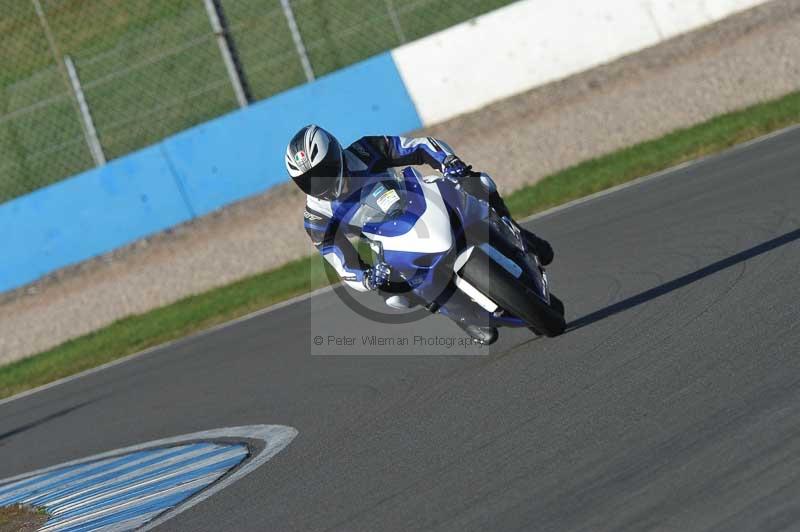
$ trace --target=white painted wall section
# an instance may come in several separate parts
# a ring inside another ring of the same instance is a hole
[[[437,123],[543,84],[572,75],[656,44],[664,40],[719,20],[734,13],[765,2],[761,0],[522,0],[513,4],[398,48],[391,53],[424,125]]]

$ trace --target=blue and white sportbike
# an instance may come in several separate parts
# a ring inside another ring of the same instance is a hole
[[[467,193],[456,179],[439,176],[424,177],[413,169],[407,167],[398,178],[376,177],[360,185],[358,195],[341,207],[352,211],[341,218],[359,217],[362,237],[367,239],[376,258],[390,266],[391,280],[382,290],[391,293],[401,293],[413,303],[447,316],[458,322],[493,327],[528,327],[537,335],[554,336],[562,334],[566,328],[563,303],[550,292],[546,273],[535,254],[529,251],[516,223],[509,218],[498,215],[485,200]]]

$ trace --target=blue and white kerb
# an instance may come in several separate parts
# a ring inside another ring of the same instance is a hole
[[[136,529],[157,520],[162,523],[166,515],[183,506],[187,508],[216,490],[208,489],[225,477],[226,485],[258,466],[285,446],[297,432],[289,427],[262,426],[261,435],[268,433],[275,438],[261,440],[268,445],[251,456],[251,447],[241,440],[243,435],[249,440],[258,430],[246,434],[236,429],[209,431],[117,451],[58,466],[12,479],[0,484],[0,506],[23,504],[45,509],[50,517],[39,531],[119,531]],[[221,436],[240,437],[240,441],[197,441]],[[241,427],[237,429],[251,429],[259,427]]]

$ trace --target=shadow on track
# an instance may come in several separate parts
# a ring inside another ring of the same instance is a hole
[[[800,239],[800,229],[797,229],[704,267],[700,269],[668,282],[630,297],[577,319],[568,324],[568,332],[576,330],[644,303],[683,287],[735,265]]]
[[[0,446],[2,446],[4,441],[18,434],[34,428],[54,419],[57,419],[97,401],[99,398],[85,401],[53,413],[36,420],[3,433],[0,433]]]

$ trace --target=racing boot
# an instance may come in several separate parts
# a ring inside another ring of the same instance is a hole
[[[473,325],[459,320],[455,323],[470,336],[475,341],[483,345],[491,345],[498,339],[498,330],[494,327]]]
[[[522,227],[520,227],[521,232],[529,249],[538,257],[542,266],[547,266],[553,261],[554,253],[552,246],[545,240],[540,238],[530,231]]]
[[[487,199],[489,204],[501,217],[505,217],[512,218],[510,212],[507,207],[504,201],[496,190],[490,192]]]
[[[545,240],[538,237],[533,233],[520,226],[519,227],[528,247],[539,259],[542,266],[548,266],[553,260],[554,256],[554,252],[551,245]],[[488,194],[488,201],[491,207],[501,216],[511,218],[511,214],[499,193],[495,190]]]

